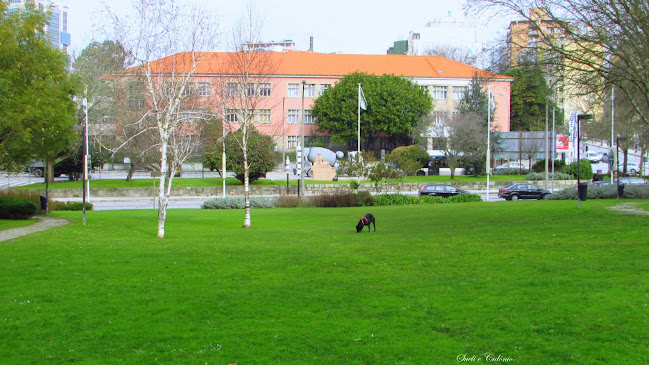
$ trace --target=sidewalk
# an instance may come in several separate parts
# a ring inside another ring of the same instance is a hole
[[[19,237],[33,233],[50,229],[54,227],[65,225],[70,222],[64,219],[44,217],[35,217],[39,220],[33,224],[28,226],[9,229],[0,231],[0,242],[7,241]]]

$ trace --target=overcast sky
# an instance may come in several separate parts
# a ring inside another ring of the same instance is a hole
[[[296,40],[298,49],[307,49],[309,36],[314,36],[314,51],[326,53],[335,52],[351,54],[385,54],[394,41],[406,39],[409,32],[422,30],[425,23],[435,17],[447,16],[450,12],[455,16],[463,16],[461,0],[323,0],[319,1],[297,0],[255,0],[254,3],[258,17],[264,20],[263,41]],[[68,24],[72,39],[71,51],[78,54],[91,40],[102,40],[106,38],[94,30],[93,24],[101,21],[96,12],[102,7],[101,0],[58,0],[63,4],[68,6],[69,16]],[[195,0],[201,4],[218,12],[220,19],[220,30],[226,34],[232,28],[232,24],[245,13],[246,0]],[[110,0],[111,6],[127,5],[131,0]],[[490,34],[498,30],[491,27]],[[476,21],[482,28],[486,26]]]

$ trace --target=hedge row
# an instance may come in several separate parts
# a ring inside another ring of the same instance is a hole
[[[275,199],[271,198],[251,198],[251,206],[254,208],[271,208],[275,207],[282,208],[305,207],[350,207],[373,206],[400,205],[413,204],[434,204],[468,202],[481,202],[482,198],[476,194],[459,195],[448,198],[425,196],[420,197],[398,194],[385,194],[373,196],[368,192],[364,192],[321,195],[302,198],[295,196],[282,196]],[[202,209],[244,209],[244,198],[215,198],[204,203]]]
[[[0,219],[26,219],[35,215],[39,207],[33,202],[25,198],[14,196],[0,196]]]
[[[602,186],[590,185],[587,189],[587,199],[617,199],[617,185],[611,184],[609,185]],[[645,185],[625,185],[622,198],[633,199],[649,199],[649,186]],[[577,188],[576,187],[569,187],[554,193],[547,196],[547,199],[556,200],[577,200]]]

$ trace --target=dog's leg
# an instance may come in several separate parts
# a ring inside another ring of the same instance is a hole
[[[374,233],[376,231],[376,227],[375,220],[372,222],[374,227]]]

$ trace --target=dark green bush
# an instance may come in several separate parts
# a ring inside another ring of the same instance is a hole
[[[83,202],[69,202],[49,201],[49,211],[79,211],[83,210]],[[94,206],[90,203],[86,201],[86,210],[92,210]]]
[[[0,196],[0,219],[26,219],[31,217],[36,214],[38,207],[35,203],[27,199],[21,197],[11,196]]]
[[[374,196],[374,205],[379,206],[399,205],[416,204],[420,204],[421,202],[418,196],[411,196],[400,194],[382,194]]]
[[[586,180],[590,180],[593,175],[592,165],[590,161],[585,159],[581,159],[579,163],[581,172],[580,173],[580,178]],[[576,161],[568,165],[563,169],[563,172],[571,175],[575,178],[579,177],[578,176],[578,172],[577,163]]]
[[[544,172],[545,170],[545,159],[539,159],[541,160],[536,160],[531,169],[535,172]],[[554,160],[554,168],[555,172],[558,171],[562,171],[562,170],[566,165],[564,160],[556,159],[558,160]],[[552,170],[552,166],[550,164],[547,168],[551,171]]]
[[[481,202],[483,201],[480,195],[476,194],[463,194],[461,195],[457,195],[447,198],[445,198],[448,202],[453,203],[477,202]]]
[[[369,192],[365,191],[361,191],[355,194],[356,200],[356,206],[373,206],[374,204],[374,199],[372,195]]]

